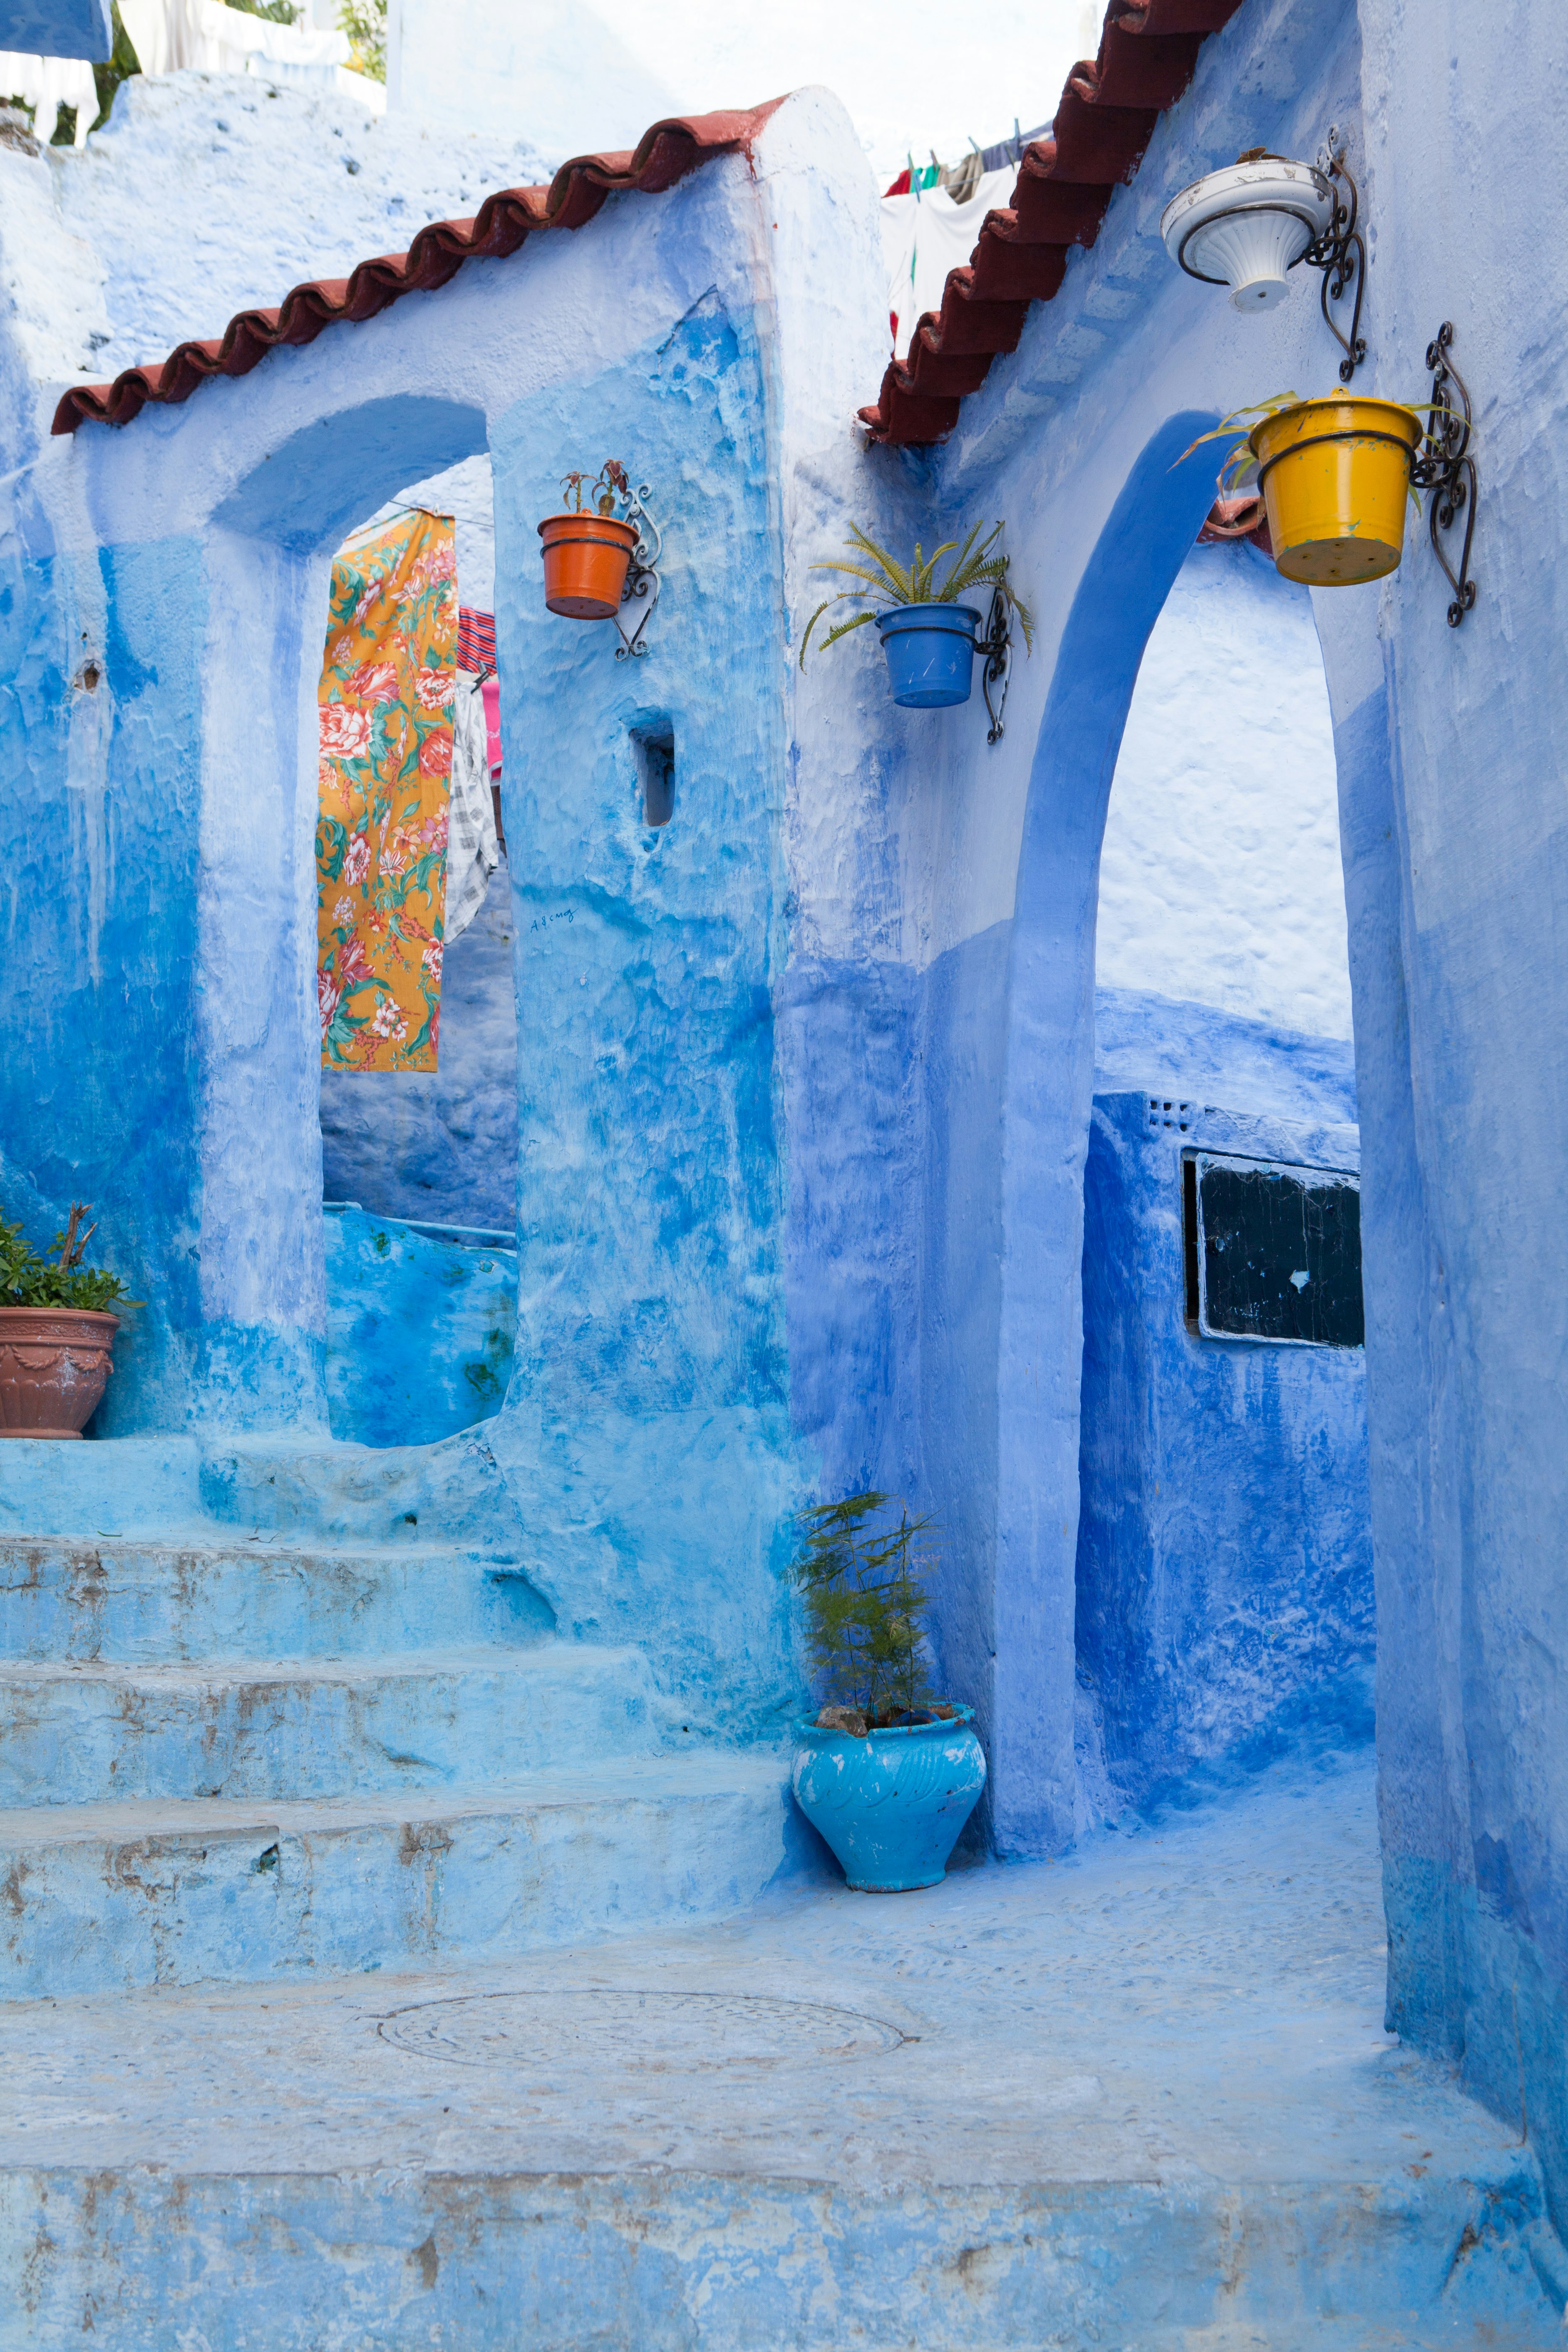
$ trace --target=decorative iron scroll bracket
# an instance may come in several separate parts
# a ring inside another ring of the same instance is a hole
[[[647,656],[652,649],[644,638],[647,624],[658,599],[661,582],[658,567],[662,551],[662,533],[647,503],[651,494],[651,486],[644,483],[626,502],[625,520],[637,527],[639,535],[634,551],[621,600],[623,606],[641,603],[641,614],[629,635],[619,613],[613,617],[622,641],[616,650],[616,660]]]
[[[1455,594],[1447,609],[1448,626],[1458,628],[1477,600],[1478,588],[1468,571],[1476,513],[1478,480],[1474,459],[1468,453],[1473,420],[1471,400],[1464,382],[1448,355],[1454,331],[1451,322],[1445,321],[1426,349],[1425,364],[1434,372],[1424,436],[1411,466],[1412,486],[1429,491],[1428,521],[1432,548]],[[1454,569],[1439,533],[1447,533],[1463,515],[1464,530],[1458,572]],[[1458,408],[1450,396],[1450,387],[1458,395]]]
[[[1367,343],[1359,331],[1366,273],[1366,248],[1358,226],[1359,190],[1345,161],[1345,145],[1337,127],[1331,124],[1318,159],[1319,169],[1332,184],[1334,209],[1327,230],[1307,248],[1301,259],[1322,272],[1321,305],[1324,320],[1345,355],[1338,366],[1341,382],[1348,384],[1367,354]],[[1354,295],[1349,337],[1342,333],[1329,309],[1352,289]]]
[[[1004,736],[1004,714],[1012,666],[1012,640],[1008,605],[1000,583],[994,588],[984,636],[975,638],[975,652],[984,658],[982,677],[983,693],[991,723],[986,740],[989,745],[995,745]]]

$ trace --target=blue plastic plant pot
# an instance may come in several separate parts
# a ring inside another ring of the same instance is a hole
[[[895,607],[876,615],[889,667],[894,703],[918,709],[942,708],[963,703],[970,698],[975,635],[983,617],[978,609],[952,603],[931,603]]]
[[[799,1806],[841,1861],[850,1888],[873,1892],[910,1891],[941,1883],[950,1853],[984,1785],[987,1766],[967,1707],[959,1707],[951,1718],[869,1731],[864,1738],[799,1723],[791,1779]]]

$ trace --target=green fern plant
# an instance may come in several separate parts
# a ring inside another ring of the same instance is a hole
[[[850,560],[824,560],[809,568],[849,576],[861,584],[838,590],[820,604],[808,620],[798,656],[802,669],[816,623],[837,603],[849,600],[868,607],[829,629],[821,641],[824,648],[877,618],[879,612],[903,605],[955,602],[973,589],[999,590],[1009,610],[1016,615],[1028,650],[1033,650],[1033,614],[1013,590],[1006,577],[1008,558],[994,547],[1005,527],[998,521],[982,541],[977,522],[961,546],[956,540],[941,544],[928,559],[917,541],[910,563],[902,565],[854,523],[846,544]],[[949,554],[954,558],[940,584],[935,577],[939,564]]]
[[[869,1723],[915,1710],[927,1696],[924,1624],[929,1598],[921,1580],[921,1555],[917,1543],[932,1524],[929,1517],[911,1519],[904,1505],[880,1492],[869,1491],[802,1512],[803,1544],[791,1573],[804,1601],[811,1665],[835,1702],[858,1708]]]

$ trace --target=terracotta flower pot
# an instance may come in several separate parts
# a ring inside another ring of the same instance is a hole
[[[612,618],[618,612],[638,533],[631,524],[591,512],[550,517],[537,525],[543,543],[546,608],[560,615],[584,619]]]
[[[0,1438],[80,1438],[85,1424],[102,1397],[112,1365],[111,1348],[120,1319],[112,1313],[61,1307],[0,1307]]]

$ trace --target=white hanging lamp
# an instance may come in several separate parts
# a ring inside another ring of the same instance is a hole
[[[1268,310],[1289,293],[1288,272],[1324,241],[1335,221],[1336,195],[1326,173],[1318,167],[1254,150],[1233,165],[1205,176],[1173,198],[1162,216],[1162,235],[1169,255],[1185,273],[1205,282],[1228,286],[1232,306],[1243,312]]]

